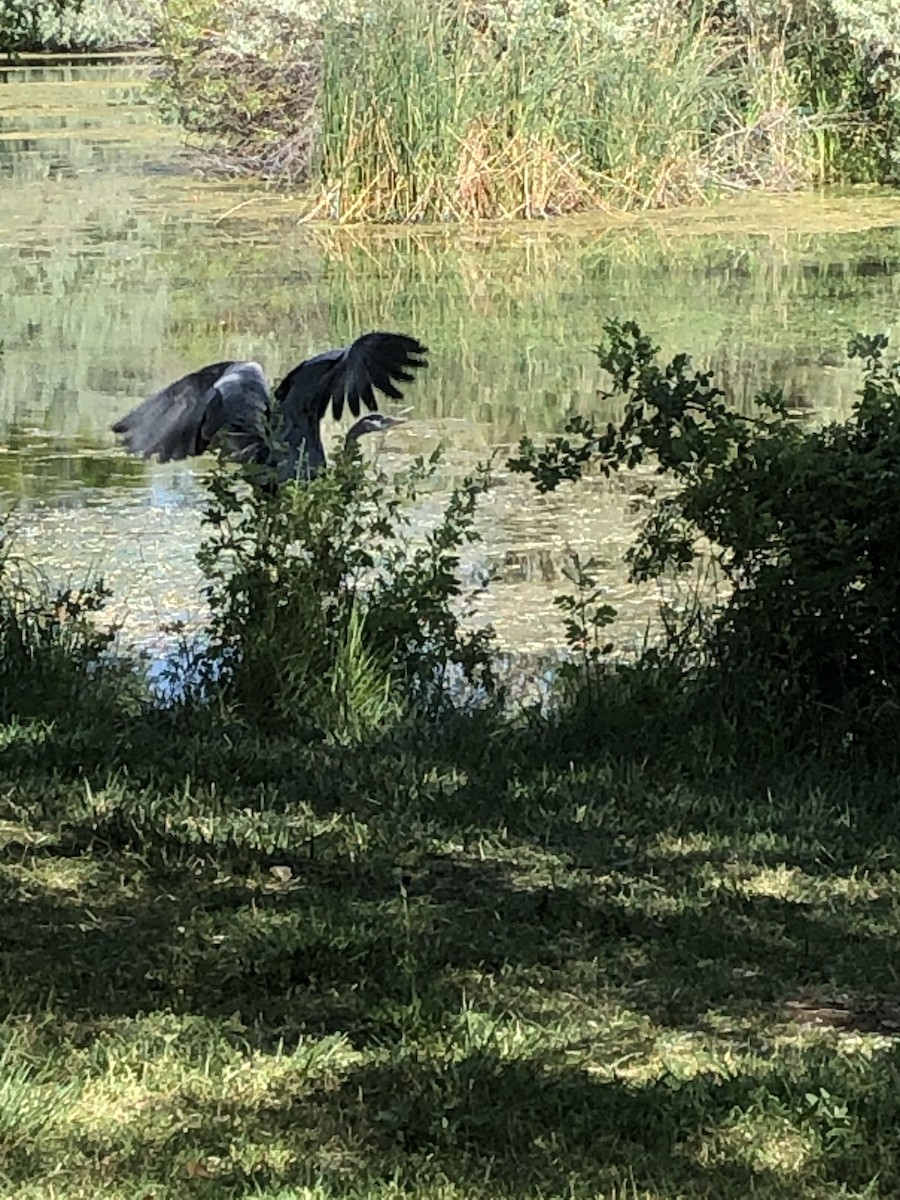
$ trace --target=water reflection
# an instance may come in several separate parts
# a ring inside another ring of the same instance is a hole
[[[255,357],[275,376],[307,354],[376,326],[409,330],[431,346],[431,369],[410,394],[417,420],[370,449],[390,468],[446,442],[445,485],[494,448],[509,449],[521,434],[556,430],[573,409],[591,409],[598,381],[591,351],[606,316],[634,317],[671,352],[689,349],[745,408],[760,389],[782,385],[795,408],[827,415],[845,412],[858,378],[844,351],[852,331],[890,329],[900,293],[900,227],[892,198],[872,193],[832,198],[766,198],[711,211],[602,229],[589,221],[510,230],[368,232],[312,230],[299,220],[297,204],[260,186],[203,180],[143,99],[137,66],[105,63],[34,65],[0,71],[0,171],[8,200],[0,209],[0,269],[4,281],[0,399],[0,490],[23,511],[25,539],[53,572],[102,571],[115,589],[127,630],[148,639],[161,618],[200,611],[193,554],[199,534],[197,469],[155,468],[117,452],[107,426],[139,398],[193,366],[228,357]],[[495,570],[496,580],[479,605],[479,619],[496,621],[506,644],[536,649],[558,639],[559,618],[552,606],[567,548],[601,555],[612,598],[628,613],[631,629],[643,629],[656,594],[627,587],[619,560],[640,517],[627,509],[634,482],[597,480],[553,497],[539,497],[499,468],[497,489],[485,506],[477,565]],[[422,507],[423,522],[439,508],[438,495]]]

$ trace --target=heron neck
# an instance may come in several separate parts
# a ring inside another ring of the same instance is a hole
[[[345,444],[355,441],[367,433],[372,431],[366,428],[367,417],[362,417],[353,424],[348,430],[345,436]]]

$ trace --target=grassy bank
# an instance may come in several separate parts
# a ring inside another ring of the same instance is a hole
[[[100,586],[56,595],[6,542],[0,561],[0,883],[0,1180],[13,1197],[456,1197],[775,1198],[894,1197],[900,1186],[896,946],[900,931],[897,800],[896,475],[900,374],[880,338],[856,339],[862,363],[860,401],[846,421],[821,429],[796,425],[768,395],[751,415],[728,410],[711,381],[681,356],[666,364],[635,326],[610,322],[599,352],[605,391],[618,391],[620,423],[577,428],[542,447],[523,442],[516,465],[546,491],[590,468],[614,470],[653,456],[672,484],[650,509],[632,563],[638,577],[701,549],[729,578],[719,603],[668,617],[667,636],[636,660],[610,666],[611,615],[583,570],[564,609],[571,657],[552,711],[512,710],[496,685],[490,642],[459,623],[458,558],[488,476],[463,482],[424,542],[410,540],[404,514],[431,476],[428,462],[386,481],[348,452],[308,486],[263,496],[239,470],[212,470],[202,560],[213,619],[173,702],[157,704],[129,662],[108,657]],[[457,703],[463,681],[476,686],[479,705]]]
[[[270,7],[222,5],[213,0],[179,0],[168,6],[159,31],[165,108],[227,169],[259,174],[308,189],[311,216],[346,221],[463,221],[481,218],[525,218],[602,208],[629,209],[691,202],[725,190],[802,187],[835,180],[896,180],[900,131],[899,19],[874,0],[837,0],[797,5],[708,4],[669,0],[661,4],[484,4],[473,1],[424,6],[405,0],[329,6],[285,1]]]

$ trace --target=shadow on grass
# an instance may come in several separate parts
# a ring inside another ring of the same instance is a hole
[[[134,827],[125,849],[110,849],[100,820],[98,837],[73,857],[60,857],[58,846],[33,847],[10,836],[0,862],[29,864],[3,873],[0,884],[6,919],[1,935],[7,984],[21,1006],[37,1010],[51,994],[68,1011],[99,1018],[138,1014],[157,1007],[223,1017],[236,1012],[262,1047],[307,1033],[346,1032],[354,1043],[402,1043],[413,1023],[417,1035],[439,1029],[448,1012],[459,1012],[463,993],[516,1009],[533,990],[563,991],[586,1014],[598,995],[612,992],[631,1010],[664,1025],[691,1028],[710,1008],[747,1016],[768,1008],[774,1017],[797,995],[856,992],[891,994],[896,987],[896,896],[830,885],[805,873],[717,864],[696,855],[669,858],[612,840],[604,857],[599,839],[576,863],[549,844],[538,853],[530,841],[491,846],[480,832],[453,846],[445,828],[428,827],[414,843],[410,827],[395,826],[397,841],[348,856],[340,844],[323,847],[323,858],[200,846],[148,826],[147,846],[139,846]]]
[[[11,1016],[51,1013],[45,1038],[88,1048],[122,1025],[161,1011],[235,1030],[248,1051],[270,1055],[307,1039],[340,1033],[355,1056],[322,1083],[304,1076],[255,1101],[176,1095],[162,1133],[130,1127],[109,1159],[118,1177],[163,1182],[180,1195],[241,1195],[320,1183],[326,1195],[353,1195],[394,1180],[444,1179],[462,1195],[506,1196],[587,1194],[831,1196],[837,1180],[865,1186],[879,1172],[887,1195],[896,1183],[897,1052],[880,1047],[849,1062],[829,1030],[793,1044],[791,999],[894,995],[900,934],[895,867],[898,845],[889,815],[892,777],[848,778],[815,763],[789,762],[752,776],[681,770],[667,787],[662,765],[612,750],[572,760],[487,721],[462,723],[426,745],[401,736],[356,749],[279,742],[253,731],[151,714],[85,730],[56,728],[10,736],[3,758],[5,823],[0,852],[0,989]],[[870,1170],[863,1152],[877,1125],[882,1145]],[[479,1041],[467,1024],[472,1013],[496,1032]],[[79,1151],[97,1172],[104,1150]],[[280,1156],[259,1149],[269,1137],[284,1143]]]
[[[339,1081],[309,1087],[302,1077],[286,1078],[278,1091],[253,1104],[176,1102],[180,1130],[167,1138],[162,1156],[155,1137],[134,1132],[118,1170],[143,1183],[178,1184],[183,1195],[275,1195],[286,1189],[316,1186],[321,1196],[414,1194],[529,1198],[534,1196],[773,1197],[835,1196],[831,1180],[841,1180],[842,1194],[858,1194],[889,1161],[897,1137],[888,1124],[897,1114],[898,1052],[893,1050],[873,1065],[865,1081],[837,1058],[814,1050],[783,1067],[763,1064],[756,1070],[727,1078],[710,1072],[683,1079],[669,1073],[639,1086],[578,1066],[533,1059],[513,1062],[484,1049],[437,1063],[407,1052],[389,1063],[347,1070]],[[279,1166],[266,1162],[266,1152],[235,1151],[236,1139],[244,1146],[278,1150]],[[811,1097],[801,1116],[791,1120],[798,1096]],[[867,1140],[872,1156],[860,1161],[858,1138]],[[833,1092],[842,1098],[837,1110],[826,1105]],[[864,1194],[890,1196],[889,1189]]]

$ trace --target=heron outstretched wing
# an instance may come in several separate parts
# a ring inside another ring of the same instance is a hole
[[[377,411],[376,389],[392,399],[403,398],[396,382],[411,383],[414,370],[427,366],[427,348],[416,339],[402,334],[386,332],[370,332],[359,337],[349,346],[324,352],[300,363],[281,380],[274,392],[287,424],[321,420],[331,405],[335,418],[340,419],[345,402],[353,416],[359,417],[362,403],[371,411]]]
[[[113,432],[122,435],[127,450],[146,458],[156,455],[161,463],[203,454],[218,435],[223,435],[236,457],[248,458],[263,447],[265,425],[270,406],[268,387],[261,367],[255,362],[225,361],[206,366],[181,378],[142,402],[112,426]]]

